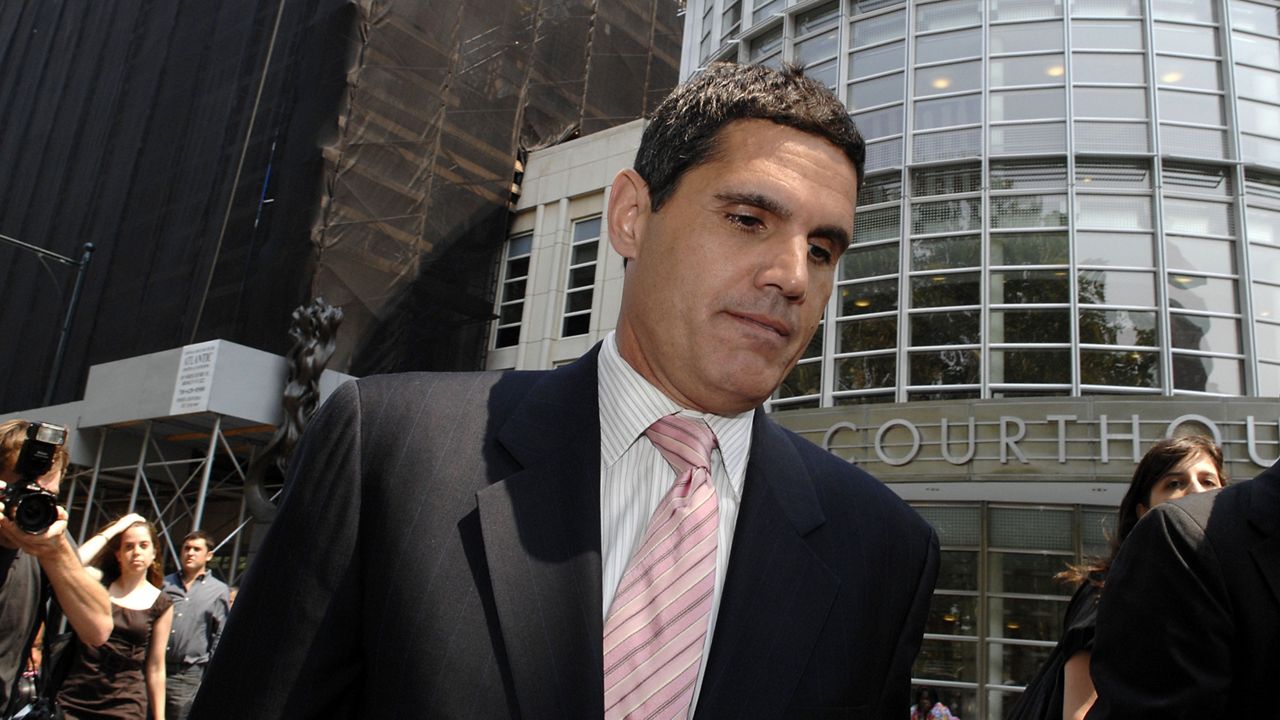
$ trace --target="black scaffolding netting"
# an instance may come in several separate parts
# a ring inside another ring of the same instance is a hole
[[[0,3],[0,206],[0,234],[77,259],[87,241],[95,246],[53,399],[78,397],[90,365],[218,337],[283,354],[292,308],[320,295],[346,312],[331,366],[359,374],[414,369],[469,369],[482,364],[492,305],[493,270],[506,233],[520,151],[641,117],[676,83],[681,29],[675,0],[440,0],[292,0],[116,0],[110,3],[28,0]],[[1,243],[0,410],[37,406],[48,387],[76,270],[9,243]]]

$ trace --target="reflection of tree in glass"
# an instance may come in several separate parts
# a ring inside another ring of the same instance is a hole
[[[940,269],[974,267],[979,266],[981,252],[980,237],[975,234],[955,237],[934,238],[911,241],[911,268],[918,271]]]
[[[1081,352],[1081,377],[1083,383],[1132,387],[1154,387],[1158,385],[1158,355],[1153,352],[1123,351],[1086,351]],[[1107,345],[1129,344],[1143,346],[1155,346],[1158,340],[1155,327],[1137,328],[1126,311],[1098,311],[1080,312],[1080,337],[1082,342]],[[1081,271],[1078,278],[1078,294],[1081,304],[1104,304],[1106,300],[1106,285],[1102,271]],[[1122,337],[1133,342],[1121,342]]]
[[[1058,195],[1045,196],[1039,195],[1002,195],[991,197],[992,227],[1065,227],[1067,223],[1067,216],[1064,208],[1065,200],[1064,196]],[[1053,204],[1047,208],[1046,200]]]
[[[779,388],[778,393],[778,398],[785,398],[819,394],[821,386],[821,362],[798,364],[786,377]]]
[[[856,390],[894,386],[896,375],[896,360],[893,354],[841,359],[837,362],[838,390]]]

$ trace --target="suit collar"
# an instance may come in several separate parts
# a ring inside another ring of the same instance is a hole
[[[805,537],[826,522],[819,499],[804,459],[785,432],[760,412],[754,421],[753,444],[731,558],[697,710],[697,716],[781,716],[807,664],[840,587],[840,580],[810,547]],[[742,705],[750,697],[750,707]]]
[[[477,493],[482,537],[505,654],[508,660],[520,714],[526,717],[597,717],[603,705],[599,487],[600,445],[597,414],[596,355],[595,349],[571,366],[537,376],[525,392],[530,374],[512,373],[495,387],[495,396],[506,392],[504,382],[523,395],[497,433],[500,443],[522,468]]]

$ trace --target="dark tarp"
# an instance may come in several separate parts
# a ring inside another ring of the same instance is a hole
[[[317,294],[342,307],[347,316],[331,366],[359,374],[411,369],[468,369],[481,365],[492,307],[493,274],[508,220],[517,151],[581,130],[588,133],[640,117],[676,83],[681,29],[674,0],[551,1],[471,0],[355,2],[344,0],[115,0],[105,3],[13,0],[0,7],[0,233],[77,259],[85,241],[96,245],[55,401],[78,398],[90,365],[217,337],[284,354],[291,310]],[[47,382],[75,272],[0,242],[0,411],[38,406]]]

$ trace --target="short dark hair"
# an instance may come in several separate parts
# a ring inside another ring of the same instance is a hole
[[[697,76],[676,88],[656,109],[644,131],[635,162],[635,170],[648,186],[651,210],[657,211],[673,192],[685,172],[715,157],[720,129],[733,121],[751,119],[766,120],[821,137],[841,149],[853,165],[859,187],[865,175],[865,143],[845,108],[823,84],[804,76],[800,67],[789,65],[780,70],[762,66],[713,63]]]
[[[188,541],[196,539],[203,540],[206,545],[206,550],[212,551],[215,544],[211,535],[207,532],[198,528],[188,533],[181,541],[184,546]]]

